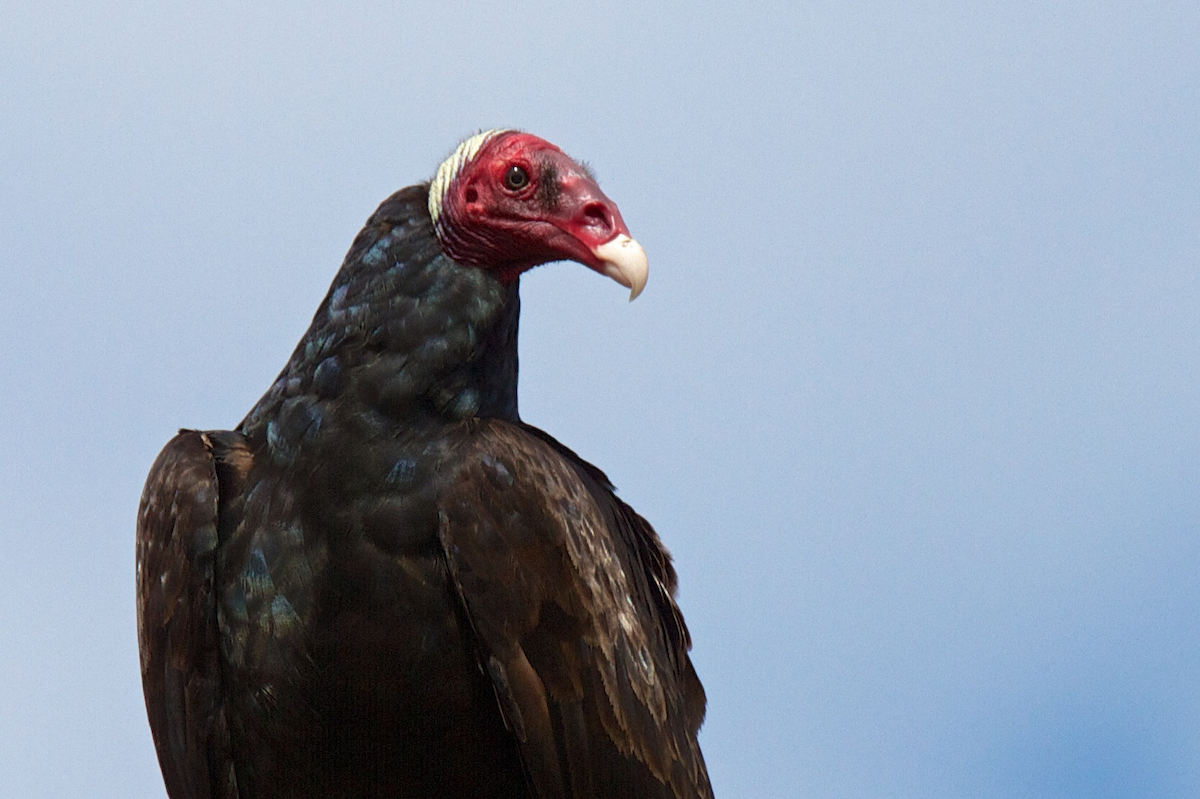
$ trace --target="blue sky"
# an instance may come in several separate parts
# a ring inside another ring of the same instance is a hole
[[[521,413],[605,469],[673,549],[710,709],[702,740],[719,797],[1186,797],[1200,795],[1200,6],[1193,3],[917,3],[639,4],[375,6],[108,3],[8,5],[0,25],[0,255],[5,313],[0,314],[0,543],[0,786],[16,797],[163,797],[141,699],[134,628],[133,524],[141,484],[154,455],[177,427],[232,427],[267,387],[302,333],[360,224],[390,191],[428,177],[460,138],[483,127],[521,126],[591,163],[652,262],[647,292],[630,306],[619,287],[572,263],[544,266],[523,278]]]

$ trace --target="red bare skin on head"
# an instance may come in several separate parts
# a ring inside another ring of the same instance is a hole
[[[592,250],[628,230],[615,204],[604,195],[586,169],[565,155],[559,148],[537,136],[510,131],[489,140],[451,183],[441,210],[439,233],[444,251],[458,262],[483,267],[507,283],[535,265],[557,260],[574,260],[603,273],[604,264]]]

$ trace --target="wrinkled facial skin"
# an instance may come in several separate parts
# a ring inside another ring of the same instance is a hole
[[[443,242],[449,254],[458,261],[484,267],[506,281],[539,264],[557,260],[575,260],[603,273],[605,265],[593,250],[628,230],[615,204],[604,195],[589,172],[551,143],[530,134],[509,132],[490,139],[451,184],[446,203]]]

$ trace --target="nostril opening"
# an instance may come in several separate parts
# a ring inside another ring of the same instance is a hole
[[[584,221],[588,226],[602,228],[606,230],[611,230],[613,226],[611,213],[607,207],[602,203],[593,201],[587,204],[583,209],[583,213]]]

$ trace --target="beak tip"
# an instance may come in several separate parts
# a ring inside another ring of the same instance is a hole
[[[644,250],[640,244],[626,234],[620,234],[609,241],[592,249],[594,255],[603,262],[602,272],[630,290],[629,302],[635,300],[644,290],[648,277],[648,261]]]

